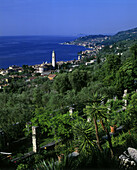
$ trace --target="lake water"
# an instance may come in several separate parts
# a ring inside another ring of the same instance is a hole
[[[56,57],[57,61],[66,61],[70,60],[77,59],[77,53],[81,51],[86,50],[87,49],[81,46],[69,45],[61,45],[60,43],[66,42],[67,41],[71,41],[77,38],[78,37],[69,37],[49,36],[14,36],[8,37],[10,36],[0,37],[0,68],[7,68],[12,65],[17,65],[21,66],[25,64],[26,65],[31,65],[40,64],[47,61],[48,63],[51,62],[51,57],[53,49],[56,53]]]

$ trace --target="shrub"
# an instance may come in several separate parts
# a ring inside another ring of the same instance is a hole
[[[28,169],[28,165],[26,164],[19,164],[17,168],[17,170],[27,170]]]

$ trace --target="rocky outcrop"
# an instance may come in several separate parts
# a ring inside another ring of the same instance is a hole
[[[137,150],[133,148],[129,147],[126,152],[125,150],[123,153],[123,155],[122,153],[119,157],[120,162],[120,166],[124,168],[125,170],[135,168],[136,167],[137,169]]]
[[[130,148],[129,146],[128,151],[128,152],[131,158],[137,163],[137,150],[133,148]]]

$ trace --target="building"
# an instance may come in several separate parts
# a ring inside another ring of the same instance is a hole
[[[44,66],[40,66],[42,67],[39,67],[39,73],[43,73],[44,71]]]
[[[19,69],[20,67],[16,65],[11,65],[13,66],[9,66],[9,69]]]
[[[94,60],[90,60],[90,62],[86,62],[85,65],[89,65],[92,64],[96,62],[96,59],[92,59]]]
[[[78,56],[78,60],[82,59],[81,58],[81,56]]]
[[[52,67],[55,68],[56,64],[56,56],[54,51],[53,49],[52,56]]]
[[[49,74],[48,78],[50,79],[48,80],[53,80],[56,76],[56,74]]]

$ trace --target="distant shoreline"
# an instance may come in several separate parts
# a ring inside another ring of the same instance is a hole
[[[75,37],[71,37],[67,38],[63,37],[47,37],[37,36],[29,38],[28,36],[26,37],[12,37],[14,36],[10,37],[0,38],[0,45],[1,43],[0,49],[1,53],[0,54],[0,69],[3,68],[5,69],[9,67],[9,66],[16,65],[20,66],[25,65],[34,65],[38,63],[42,63],[48,61],[46,62],[51,63],[51,54],[52,50],[54,50],[56,54],[57,58],[57,61],[65,61],[63,62],[70,61],[78,58],[78,52],[88,49],[82,46],[72,45],[68,45],[64,44],[64,42],[73,41]]]

